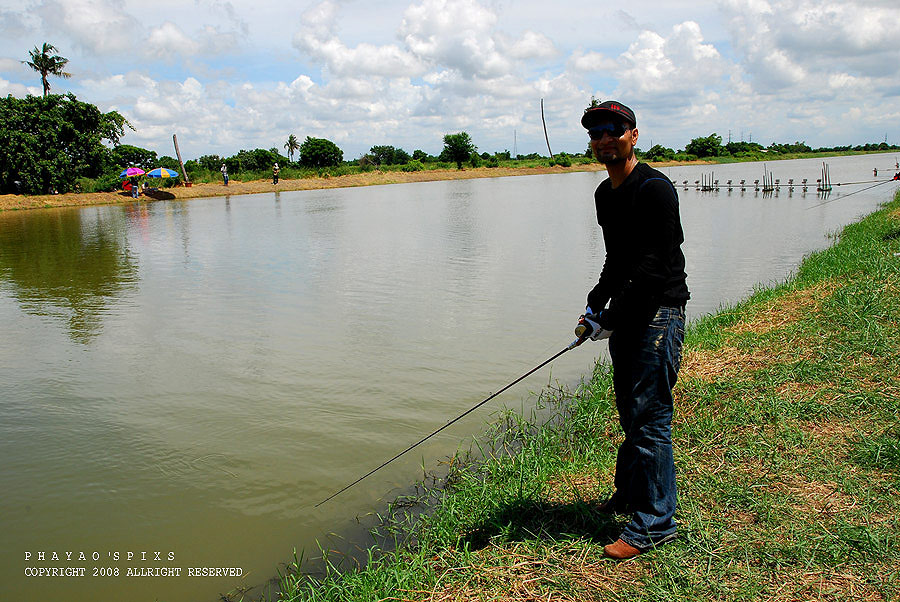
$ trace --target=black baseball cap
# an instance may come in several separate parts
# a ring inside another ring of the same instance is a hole
[[[605,120],[608,120],[612,116],[628,121],[632,127],[636,127],[636,119],[633,111],[628,107],[618,101],[611,100],[600,103],[598,106],[586,109],[581,119],[581,123],[587,130]]]

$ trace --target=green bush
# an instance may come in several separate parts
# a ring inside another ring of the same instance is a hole
[[[203,168],[212,172],[219,171],[223,162],[223,159],[217,155],[203,155],[195,161]],[[191,162],[190,160],[185,163],[185,168],[190,171],[190,169],[186,166]]]
[[[117,146],[126,126],[131,127],[125,118],[114,111],[102,114],[96,106],[78,101],[71,93],[64,96],[52,94],[45,97],[28,96],[22,100],[9,95],[0,98],[0,193],[42,194],[52,191],[69,192],[80,178],[97,179],[104,174],[110,162],[111,151],[103,144],[104,139]]]
[[[676,154],[673,149],[657,144],[652,147],[645,153],[643,155],[642,159],[646,161],[660,162],[663,161],[669,161],[673,160]]]
[[[159,157],[157,161],[153,167],[162,167],[176,171],[180,172],[181,167],[178,160],[173,157],[164,155]],[[185,170],[187,169],[185,165]]]
[[[562,167],[571,167],[572,161],[570,157],[565,153],[561,153],[551,158],[549,162],[550,166],[558,165]]]
[[[112,163],[122,168],[137,167],[147,170],[157,167],[158,160],[157,152],[132,145],[122,144],[113,148],[110,152],[110,156]]]
[[[76,180],[75,190],[82,192],[108,192],[117,190],[120,186],[121,181],[116,174],[101,175],[97,178],[93,178],[81,177]]]
[[[318,173],[320,177],[336,177],[355,173],[356,169],[346,165],[338,164],[338,165],[323,167],[318,169]]]
[[[299,152],[299,163],[305,167],[320,168],[340,165],[343,160],[343,153],[338,146],[329,140],[325,139],[314,138],[307,136],[306,140],[300,145]]]
[[[249,173],[256,172],[260,174],[253,179],[263,179],[267,177],[271,177],[271,171],[274,163],[278,162],[283,169],[287,164],[287,158],[269,150],[261,149],[248,150],[240,150],[236,155],[229,157],[224,160],[230,176],[235,176],[243,171],[245,179],[251,179],[246,177]],[[213,169],[219,169],[219,166]],[[210,162],[206,159],[206,163]]]
[[[705,137],[699,137],[691,140],[684,149],[685,153],[691,154],[701,158],[706,157],[713,157],[722,155],[726,153],[725,148],[721,145],[722,137],[715,133]]]
[[[425,169],[424,165],[421,161],[417,160],[412,160],[401,166],[400,170],[404,172],[410,172],[421,171]]]
[[[409,154],[401,148],[396,148],[392,146],[384,145],[371,147],[367,157],[377,165],[401,165],[407,163],[411,158]]]
[[[470,156],[476,152],[477,148],[473,143],[467,132],[461,132],[456,134],[449,134],[444,136],[444,148],[440,156],[440,160],[444,162],[452,162],[456,163],[458,169],[462,169],[462,162],[468,160],[472,161]]]

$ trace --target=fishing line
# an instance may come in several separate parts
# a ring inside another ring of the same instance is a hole
[[[842,196],[837,197],[806,208],[807,210],[821,206],[835,201],[844,199],[850,196],[890,182],[895,181],[896,180],[886,180],[875,184],[861,189]]]
[[[579,338],[568,346],[519,377],[457,417],[405,449],[380,465],[315,505],[317,508],[342,493],[376,472],[458,421],[530,375],[559,357],[565,353],[581,344],[585,338]]]
[[[848,182],[831,184],[834,186],[851,185],[866,184],[876,182],[892,181],[888,180],[881,179],[877,180],[873,179],[874,180],[868,180],[856,182]]]

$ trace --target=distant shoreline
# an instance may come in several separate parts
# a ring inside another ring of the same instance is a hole
[[[555,166],[513,167],[483,167],[459,169],[430,169],[410,172],[377,170],[349,175],[291,179],[281,179],[277,185],[273,185],[270,179],[241,182],[232,178],[226,188],[221,181],[213,183],[194,183],[191,187],[180,186],[159,189],[135,199],[123,191],[91,193],[69,193],[53,195],[0,195],[0,212],[49,208],[131,204],[136,201],[145,202],[156,200],[177,200],[265,193],[279,191],[313,190],[421,182],[534,175],[605,171],[605,167],[597,162],[575,164],[570,167]],[[658,168],[686,165],[713,165],[729,163],[745,162],[739,159],[719,157],[687,162],[681,161],[651,162],[652,166]],[[773,157],[771,161],[867,154],[898,153],[891,151],[865,152],[850,151],[838,153],[810,153]]]
[[[0,211],[10,211],[48,208],[127,204],[137,201],[172,200],[253,194],[281,191],[312,190],[420,182],[532,175],[603,171],[604,167],[597,163],[567,167],[515,167],[448,169],[427,170],[411,172],[391,171],[374,171],[342,176],[293,179],[281,179],[277,185],[273,185],[270,179],[242,182],[231,179],[227,188],[221,181],[216,183],[195,183],[189,187],[179,186],[151,191],[135,200],[126,192],[70,193],[51,195],[0,195]]]

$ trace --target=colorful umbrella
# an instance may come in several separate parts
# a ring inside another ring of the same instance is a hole
[[[152,170],[146,174],[150,177],[169,178],[178,177],[178,172],[170,169],[160,167]]]
[[[145,174],[144,170],[136,167],[131,167],[124,170],[119,175],[120,178],[124,178],[143,175]]]

